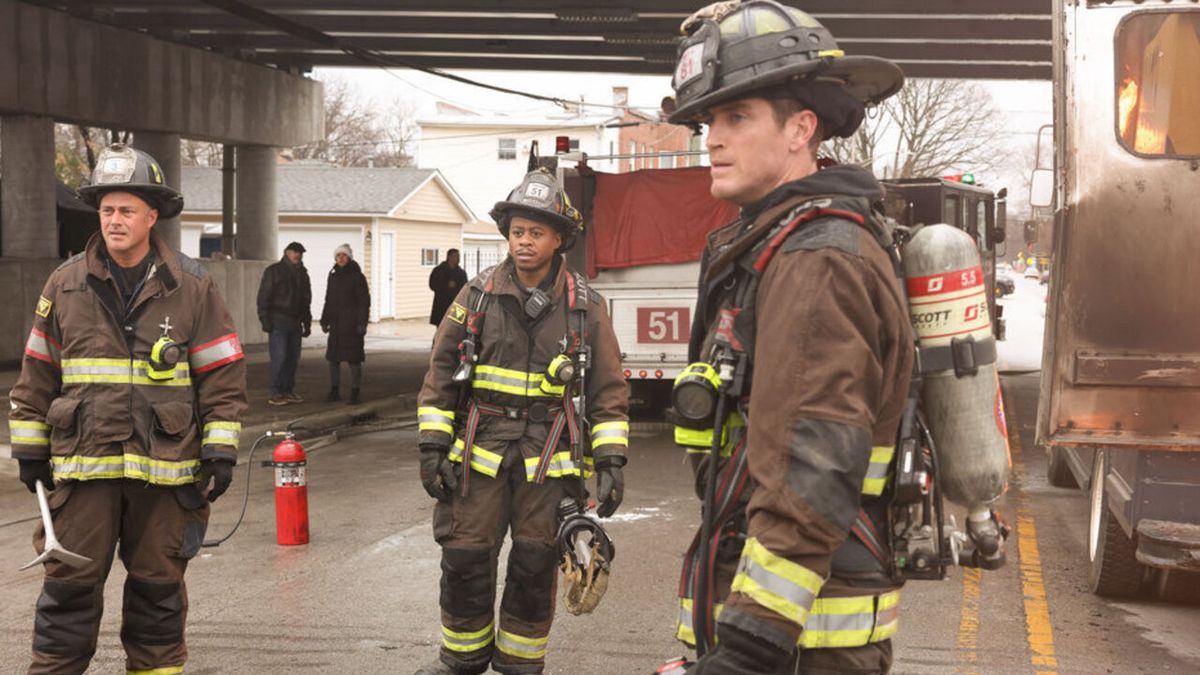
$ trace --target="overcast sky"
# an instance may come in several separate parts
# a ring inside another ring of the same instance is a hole
[[[383,107],[398,99],[410,101],[419,117],[433,115],[435,101],[443,100],[484,113],[531,115],[555,110],[554,106],[524,97],[499,93],[412,70],[396,69],[386,71],[376,68],[322,68],[313,72],[316,79],[339,78],[347,81],[366,99]],[[650,76],[604,73],[508,72],[502,71],[452,71],[457,74],[486,83],[548,96],[584,100],[592,103],[611,104],[613,86],[628,86],[631,106],[656,111],[663,97],[672,94],[669,76]],[[1052,122],[1052,91],[1049,81],[980,81],[991,95],[993,105],[1001,113],[1002,127],[989,132],[1009,141],[1014,149],[1020,151],[1033,144],[1038,127]],[[1014,207],[1025,202],[1021,176],[1027,169],[1019,162],[993,176],[979,176],[993,188],[1009,187]],[[972,171],[969,166],[960,171]]]

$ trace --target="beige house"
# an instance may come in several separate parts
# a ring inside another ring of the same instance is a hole
[[[313,317],[320,317],[328,273],[333,264],[333,251],[339,244],[349,243],[368,280],[372,297],[372,319],[428,317],[433,296],[427,284],[429,274],[451,248],[462,248],[464,225],[475,220],[474,214],[438,170],[407,168],[346,168],[305,161],[280,165],[277,178],[280,256],[288,242],[299,241],[307,250],[304,261],[313,285]],[[221,177],[219,168],[184,167],[182,181],[186,207],[181,217],[182,251],[201,259],[220,251],[221,215]]]

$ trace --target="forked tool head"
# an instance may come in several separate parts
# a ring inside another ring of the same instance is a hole
[[[52,559],[74,567],[81,567],[92,562],[91,558],[74,553],[62,547],[58,541],[55,533],[45,489],[41,481],[36,481],[36,488],[37,497],[45,533],[45,543],[43,552],[32,561],[19,569],[24,570]]]

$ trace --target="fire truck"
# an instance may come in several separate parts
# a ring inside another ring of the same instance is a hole
[[[1152,590],[1161,598],[1196,598],[1200,593],[1200,317],[1194,294],[1199,287],[1200,205],[1194,193],[1200,162],[1200,92],[1195,85],[1195,68],[1200,59],[1200,11],[1195,5],[1151,0],[1135,3],[1054,0],[1054,166],[1034,171],[1030,197],[1034,207],[1054,207],[1054,264],[1051,270],[1037,428],[1038,441],[1047,449],[1049,480],[1054,486],[1083,488],[1090,496],[1088,586],[1097,594],[1121,598]]]

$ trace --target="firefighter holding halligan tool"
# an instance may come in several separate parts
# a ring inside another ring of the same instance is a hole
[[[582,233],[582,219],[552,174],[537,169],[490,212],[510,245],[507,260],[481,273],[460,292],[439,325],[418,404],[421,481],[435,499],[433,536],[441,548],[441,647],[437,660],[418,671],[419,675],[476,674],[491,668],[500,673],[542,673],[553,616],[560,551],[567,585],[564,602],[572,613],[589,612],[603,592],[614,549],[597,522],[579,514],[586,496],[583,479],[596,473],[598,516],[610,517],[622,501],[625,453],[628,443],[628,390],[620,365],[620,353],[603,298],[588,288],[582,275],[567,269],[562,255]],[[498,553],[509,529],[512,541],[498,620],[494,618]],[[591,548],[573,546],[585,530]]]
[[[710,4],[685,21],[673,83],[677,101],[670,122],[707,127],[713,195],[741,206],[739,219],[711,234],[705,249],[687,367],[672,390],[677,441],[691,453],[705,520],[684,560],[677,638],[697,648],[699,661],[676,668],[691,674],[887,673],[893,660],[890,640],[897,628],[898,584],[890,575],[887,529],[888,470],[911,379],[914,341],[889,241],[869,209],[883,191],[869,172],[854,166],[817,167],[817,147],[824,138],[851,136],[863,121],[865,108],[897,92],[904,79],[899,67],[880,58],[845,55],[825,28],[805,13],[770,0]]]

